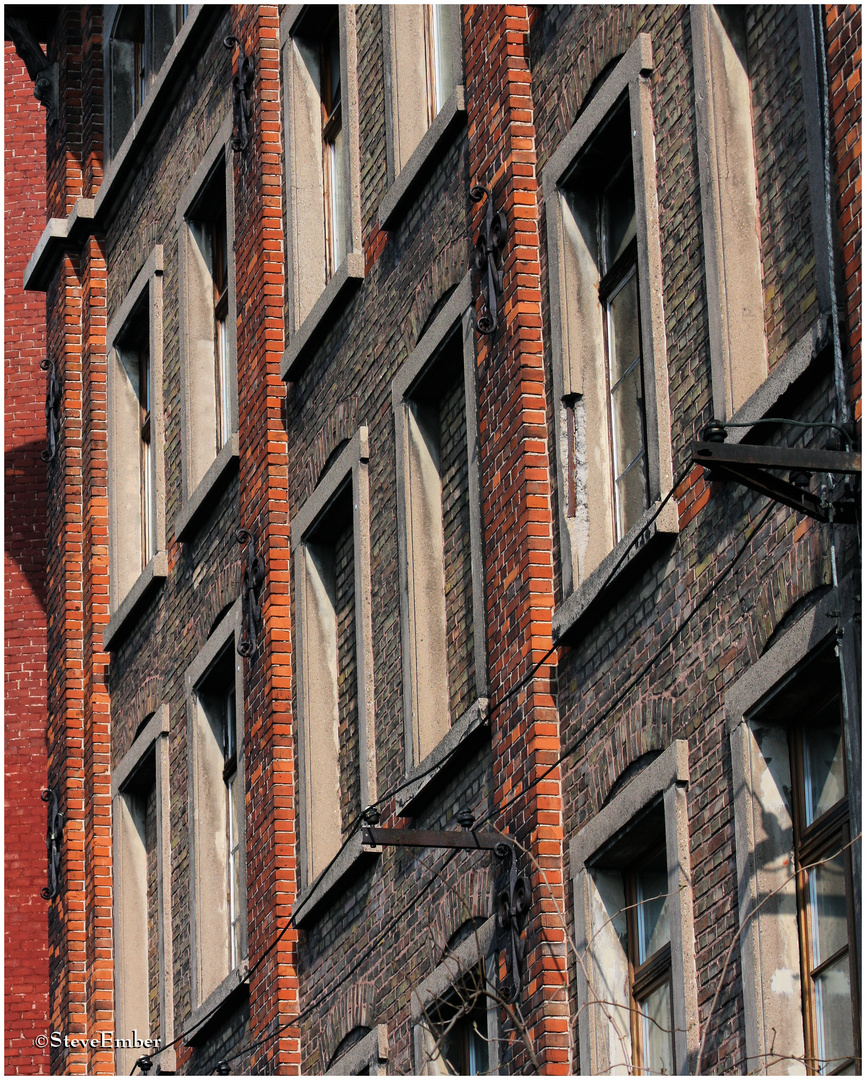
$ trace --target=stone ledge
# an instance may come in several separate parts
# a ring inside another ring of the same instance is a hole
[[[175,520],[175,534],[178,540],[188,540],[206,512],[212,506],[224,489],[229,479],[239,467],[239,435],[235,431],[228,441],[222,448],[193,492],[183,504]]]
[[[659,509],[660,499],[645,511],[641,518],[580,586],[567,597],[553,614],[552,631],[554,642],[564,641],[576,631],[584,620],[595,608],[597,602],[602,599],[610,600],[620,590],[632,582],[633,576],[657,550],[661,542],[672,539],[679,531],[677,502],[674,496],[657,517],[652,519]],[[641,537],[629,551],[628,547],[637,537]]]
[[[464,765],[463,756],[456,751],[461,750],[468,753],[489,736],[489,698],[483,697],[477,700],[455,723],[430,754],[407,775],[408,786],[397,794],[396,816],[414,816],[444,780]]]
[[[308,315],[292,336],[281,360],[281,376],[284,380],[295,381],[301,374],[314,348],[324,336],[329,328],[326,324],[328,317],[333,315],[336,309],[364,279],[364,252],[349,252],[321,294]]]
[[[301,928],[315,920],[331,902],[335,895],[347,882],[361,873],[364,868],[378,858],[382,850],[379,846],[364,846],[360,830],[349,838],[331,864],[308,886],[299,892],[295,901],[292,917],[292,922],[295,927]]]
[[[440,162],[443,146],[457,128],[466,122],[465,92],[463,86],[457,86],[428,129],[384,196],[380,204],[378,217],[380,229],[391,230],[398,225],[410,202],[420,186],[427,180]]]
[[[112,615],[103,633],[103,651],[110,652],[115,648],[131,628],[133,617],[139,608],[168,576],[167,552],[163,549],[154,555],[131,588],[118,608]]]
[[[189,1029],[194,1029],[191,1035],[186,1035],[184,1041],[194,1046],[202,1041],[211,1025],[218,1019],[223,1012],[239,998],[249,993],[248,979],[249,975],[248,961],[244,960],[240,966],[236,968],[216,987],[202,1004],[193,1010],[189,1022]]]

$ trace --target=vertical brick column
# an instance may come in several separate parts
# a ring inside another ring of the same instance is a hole
[[[45,466],[40,457],[46,441],[44,410],[45,378],[38,365],[45,355],[45,297],[23,292],[22,276],[45,219],[45,113],[36,100],[24,65],[8,41],[5,47],[5,267],[4,378],[5,400],[5,642],[4,646],[5,694],[4,751],[5,755],[5,1027],[4,1068],[8,1075],[47,1075],[49,1052],[34,1045],[34,1039],[48,1031],[48,908],[39,891],[46,883],[45,827],[47,811],[39,796],[46,782],[47,638],[45,560]]]
[[[511,832],[531,853],[543,875],[524,858],[532,879],[532,899],[526,933],[525,985],[519,1003],[532,1049],[542,1072],[568,1072],[569,1044],[565,949],[561,792],[559,770],[541,781],[540,776],[555,761],[560,749],[558,721],[547,665],[521,689],[520,684],[550,648],[553,595],[553,540],[546,396],[542,356],[538,205],[534,120],[529,63],[529,8],[521,5],[487,5],[467,7],[464,28],[471,184],[484,184],[492,193],[495,210],[505,210],[509,229],[502,252],[503,282],[500,327],[491,337],[477,336],[478,385],[495,797],[502,808],[494,824]],[[519,1037],[504,1054],[514,1054],[507,1071],[529,1066]],[[475,237],[482,227],[485,207],[480,203],[472,216]]]
[[[862,15],[859,5],[826,5],[825,13],[830,91],[830,120],[835,188],[836,222],[841,259],[837,283],[840,312],[845,321],[845,331],[842,337],[849,367],[850,391],[854,419],[859,423],[862,415],[861,363],[862,357],[862,265],[862,177],[861,168],[862,146]]]
[[[289,535],[287,489],[287,444],[283,418],[285,387],[279,375],[283,343],[285,268],[282,220],[281,111],[277,7],[235,7],[233,32],[255,60],[251,146],[235,156],[237,329],[239,375],[240,522],[254,536],[257,552],[265,556],[266,572],[262,595],[264,633],[256,654],[245,662],[245,708],[247,799],[247,860],[250,969],[250,1040],[266,1039],[298,1013],[294,931],[287,931],[274,946],[280,931],[288,924],[296,888],[291,683]],[[250,1070],[298,1074],[300,1058],[297,1030],[289,1026],[254,1052]]]

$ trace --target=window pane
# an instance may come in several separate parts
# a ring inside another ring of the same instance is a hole
[[[341,100],[340,42],[338,30],[336,26],[327,43],[328,53],[328,63],[331,83],[330,88],[329,115],[333,113]]]
[[[617,539],[623,537],[639,519],[647,507],[646,483],[644,462],[642,457],[617,483]]]
[[[804,756],[806,824],[810,824],[824,813],[845,795],[842,732],[838,701],[834,700],[828,709],[822,711],[816,719],[817,723],[804,731]]]
[[[640,364],[637,364],[613,392],[611,396],[614,431],[614,475],[618,478],[644,450],[643,425],[643,408]]]
[[[849,959],[847,953],[814,979],[819,1060],[825,1063],[821,1072],[831,1072],[844,1060],[854,1055],[854,1044]]]
[[[432,14],[434,50],[435,94],[434,104],[436,114],[440,111],[453,89],[454,82],[451,59],[452,55],[450,38],[452,30],[453,16],[455,12],[459,13],[459,8],[448,5],[432,5]]]
[[[653,990],[640,1004],[642,1016],[643,1066],[644,1071],[655,1075],[662,1074],[671,1075],[675,1072],[674,1063],[670,983],[666,982]]]
[[[332,274],[342,262],[347,252],[346,188],[344,162],[344,134],[342,128],[336,135],[330,149],[331,179],[331,221],[333,233],[332,242]]]
[[[840,853],[833,858],[814,868],[808,873],[813,959],[813,967],[816,967],[848,944],[847,911],[844,854]]]
[[[639,318],[636,267],[609,302],[610,368],[610,382],[612,389],[640,356]]]
[[[637,874],[638,964],[642,963],[670,941],[669,907],[667,893],[667,874],[665,870],[647,870]]]
[[[617,259],[636,235],[636,221],[634,187],[631,159],[630,157],[603,195],[604,262],[603,273],[609,271]]]

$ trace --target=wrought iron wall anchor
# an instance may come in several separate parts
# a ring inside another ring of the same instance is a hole
[[[503,870],[497,889],[496,925],[497,933],[497,950],[505,948],[506,962],[506,978],[500,985],[499,990],[506,1003],[518,1000],[523,983],[523,963],[525,948],[522,932],[525,926],[531,895],[531,887],[528,877],[517,874],[517,861],[513,845],[501,842],[494,850],[495,856],[501,861]]]
[[[252,114],[252,104],[251,100],[254,72],[253,58],[246,55],[242,44],[237,37],[230,35],[223,40],[223,46],[230,50],[237,44],[239,51],[238,72],[232,79],[233,99],[233,134],[231,140],[232,149],[236,152],[244,152],[248,149]]]
[[[247,545],[245,556],[241,595],[242,603],[242,635],[237,647],[238,654],[244,657],[249,657],[256,651],[261,630],[261,608],[259,597],[265,574],[265,564],[262,556],[256,556],[254,543],[251,533],[245,529],[238,529],[236,534],[237,542]]]
[[[41,798],[43,802],[49,803],[46,837],[46,841],[48,861],[48,876],[49,884],[41,889],[41,895],[43,899],[50,900],[59,895],[60,847],[64,822],[64,816],[59,810],[57,794],[53,788],[42,791]]]
[[[54,459],[59,441],[61,392],[55,365],[51,360],[45,358],[40,363],[40,368],[48,372],[45,408],[45,413],[47,437],[47,448],[41,452],[42,461],[48,462]]]
[[[25,64],[29,76],[34,82],[34,97],[46,108],[46,120],[49,125],[56,123],[59,108],[59,66],[57,62],[51,63],[35,38],[26,19],[20,16],[7,15],[5,21],[7,37],[12,41],[18,55]]]
[[[491,193],[486,187],[479,185],[470,188],[469,195],[472,202],[481,202],[486,196],[487,202],[484,226],[475,247],[475,266],[480,275],[484,301],[483,313],[476,320],[476,327],[479,333],[490,335],[496,330],[498,323],[498,298],[502,293],[502,279],[496,253],[503,246],[507,231],[507,219],[503,211],[494,213]]]

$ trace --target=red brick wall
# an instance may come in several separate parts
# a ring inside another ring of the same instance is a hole
[[[45,827],[46,808],[39,798],[46,781],[46,631],[45,597],[46,473],[40,454],[45,446],[44,396],[46,380],[38,365],[45,354],[45,296],[22,291],[22,275],[45,219],[45,113],[36,100],[24,65],[8,41],[5,46],[5,365],[5,652],[5,1028],[4,1067],[7,1074],[48,1074],[48,1052],[35,1046],[35,1037],[48,1031],[48,960],[47,905],[38,893],[46,883]]]
[[[862,88],[861,75],[862,53],[862,26],[860,5],[829,5],[825,8],[827,33],[828,71],[830,82],[830,125],[833,141],[833,166],[835,175],[837,224],[841,263],[838,279],[840,288],[839,303],[845,325],[842,336],[843,348],[848,348],[847,361],[850,365],[850,393],[855,419],[860,422],[862,409],[861,372],[861,271],[862,182],[861,165],[862,143]]]

